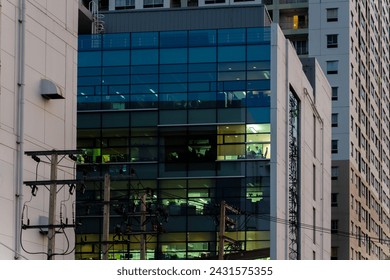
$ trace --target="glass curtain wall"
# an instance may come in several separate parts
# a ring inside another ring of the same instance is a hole
[[[78,259],[98,259],[102,258],[103,182],[87,178],[101,178],[106,172],[116,179],[111,182],[110,259],[140,259],[140,227],[135,212],[140,206],[140,196],[148,192],[146,199],[149,213],[164,212],[164,219],[155,222],[147,220],[146,259],[189,259],[214,257],[218,251],[219,204],[222,200],[241,211],[240,215],[231,215],[237,226],[227,231],[227,236],[237,241],[235,246],[226,247],[224,252],[250,251],[269,248],[269,203],[270,199],[269,160],[271,155],[270,112],[270,28],[229,29],[89,35],[79,37],[78,98],[78,147],[86,152],[79,160],[78,176],[86,178],[85,194],[79,193],[77,200],[77,219],[82,225],[78,227],[76,255]]]

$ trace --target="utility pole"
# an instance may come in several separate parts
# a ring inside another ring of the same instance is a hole
[[[145,234],[146,230],[146,193],[145,193],[141,196],[140,211],[140,221],[141,231],[140,250],[140,260],[145,260],[146,258],[146,238]]]
[[[38,165],[41,161],[40,156],[43,156],[47,158],[50,156],[50,180],[45,180],[25,181],[23,183],[31,188],[33,196],[36,196],[36,191],[38,190],[38,186],[45,186],[49,192],[49,203],[48,224],[44,225],[40,224],[36,225],[30,225],[28,221],[26,225],[22,220],[22,230],[31,229],[39,229],[41,230],[47,228],[48,245],[47,246],[47,260],[54,260],[56,255],[64,255],[68,253],[68,248],[65,252],[59,253],[55,252],[56,243],[55,242],[56,234],[60,232],[56,229],[74,228],[76,226],[74,222],[70,224],[66,221],[66,223],[61,222],[57,225],[56,218],[57,192],[66,184],[69,188],[69,192],[71,196],[73,193],[73,188],[75,185],[80,183],[80,181],[73,179],[68,179],[58,180],[57,176],[58,168],[58,164],[67,156],[73,161],[77,161],[75,154],[82,154],[82,152],[77,150],[53,150],[49,151],[29,151],[24,153],[28,156],[31,156],[33,160],[37,163],[37,171],[38,173]],[[58,185],[62,185],[58,191],[57,187]],[[36,177],[38,177],[37,173]]]
[[[52,183],[51,183],[50,187],[49,210],[49,215],[48,219],[49,225],[54,225],[56,224],[55,219],[56,207],[57,185],[56,181],[57,179],[57,166],[58,156],[55,152],[51,156],[51,172],[50,179]],[[56,228],[53,226],[49,226],[48,229],[48,248],[47,259],[49,260],[53,260],[54,258],[55,246],[55,240]]]
[[[108,260],[108,247],[109,235],[109,231],[110,207],[110,175],[106,172],[104,179],[104,201],[103,222],[103,234],[102,239],[103,243],[102,247],[103,255],[103,260]]]
[[[219,240],[218,257],[219,261],[224,259],[224,251],[225,241],[231,243],[235,243],[236,241],[226,236],[225,235],[226,226],[232,228],[236,225],[235,221],[230,218],[226,216],[226,210],[228,210],[233,213],[235,214],[239,214],[238,210],[228,205],[225,201],[221,201],[220,208],[220,215],[219,236]]]
[[[225,213],[226,215],[225,206],[225,201],[221,201],[220,208],[220,215],[219,234],[219,243],[218,258],[219,260],[223,260],[224,258],[224,244],[225,226]]]

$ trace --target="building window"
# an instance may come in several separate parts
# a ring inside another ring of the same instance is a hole
[[[334,234],[338,233],[338,220],[331,220],[331,233]]]
[[[316,167],[313,163],[313,199],[315,202],[316,198]]]
[[[317,134],[316,132],[317,126],[316,117],[313,113],[313,156],[316,157],[316,146],[317,136],[316,138]]]
[[[148,8],[163,7],[164,1],[162,0],[144,0],[144,8]]]
[[[335,60],[331,61],[327,61],[327,74],[337,74],[338,72],[338,60]]]
[[[225,0],[206,0],[205,3],[206,4],[214,4],[221,3],[225,3]]]
[[[338,127],[338,115],[337,113],[334,113],[331,115],[332,127]]]
[[[251,124],[246,126],[242,125],[218,126],[217,155],[217,160],[233,160],[246,158],[249,159],[270,159],[271,153],[271,148],[270,144],[271,140],[270,133],[270,124]]]
[[[99,2],[98,0],[99,11],[108,11],[109,9],[109,0],[100,0]],[[88,5],[85,6],[88,7]],[[89,4],[89,1],[88,2]]]
[[[338,258],[338,247],[331,247],[331,260],[337,260]]]
[[[307,16],[305,15],[295,15],[292,17],[293,21],[293,29],[297,30],[295,29],[307,28]]]
[[[333,87],[331,88],[332,92],[332,101],[337,101],[338,99],[338,87]]]
[[[291,42],[295,48],[298,55],[303,55],[308,54],[308,41],[306,40],[295,40]]]
[[[333,207],[337,207],[338,205],[338,193],[332,193],[331,196],[331,206]]]
[[[130,9],[134,9],[135,7],[135,0],[116,0],[115,3],[115,9],[117,10]]]
[[[316,242],[316,209],[313,207],[313,232],[312,231],[313,237],[313,244],[317,243]]]
[[[338,20],[338,8],[328,8],[327,11],[327,22],[337,22]]]
[[[332,180],[336,180],[338,179],[339,171],[338,166],[332,166],[331,169],[331,178]]]
[[[337,48],[338,46],[338,34],[331,34],[327,35],[327,48]]]
[[[338,153],[338,140],[332,140],[331,145],[331,152],[334,153]]]

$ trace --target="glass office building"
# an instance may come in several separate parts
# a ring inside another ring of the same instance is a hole
[[[145,259],[186,259],[207,258],[217,256],[220,212],[219,206],[222,201],[239,210],[239,214],[227,213],[234,225],[224,235],[234,241],[224,248],[226,254],[242,251],[263,252],[270,249],[270,159],[272,151],[270,113],[271,78],[270,27],[241,28],[153,32],[141,32],[95,35],[80,35],[79,40],[78,79],[78,148],[87,152],[80,160],[79,178],[99,178],[108,172],[111,176],[111,205],[109,256],[116,259],[140,259],[140,239],[145,238]],[[86,180],[86,192],[77,196],[77,221],[82,224],[78,227],[76,259],[99,259],[102,255],[102,241],[104,185],[103,180]],[[147,212],[142,223],[138,214],[141,208],[143,193]],[[268,256],[258,253],[257,258]]]

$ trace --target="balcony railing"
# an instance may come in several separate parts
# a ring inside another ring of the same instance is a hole
[[[307,55],[308,53],[308,42],[304,40],[300,41],[293,41],[291,42],[296,50],[297,54],[300,55]]]
[[[306,3],[309,1],[307,0],[279,0],[279,4],[291,4],[302,3]]]
[[[288,20],[284,21],[280,21],[279,24],[282,29],[294,29],[296,30],[308,28],[308,22],[306,21],[300,21],[296,23],[295,24],[293,20]]]

